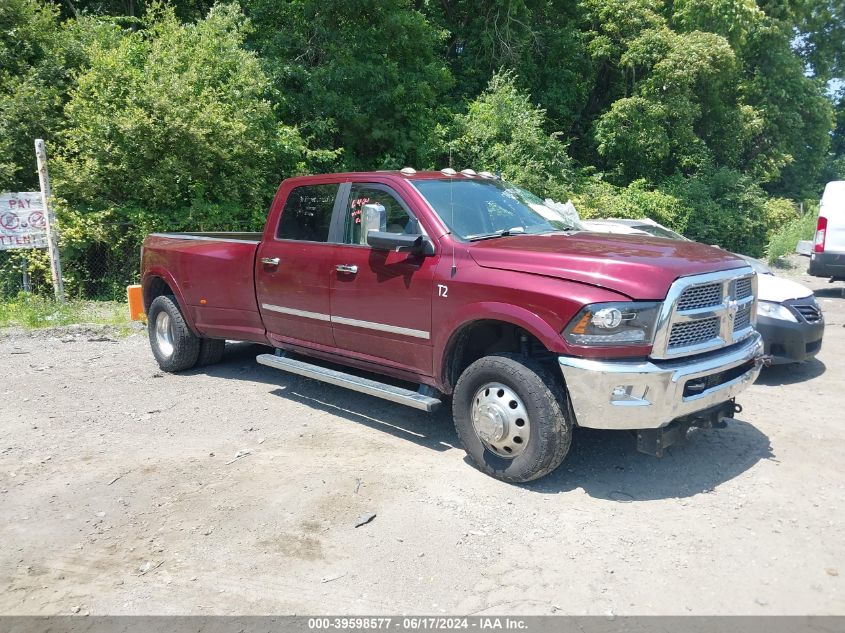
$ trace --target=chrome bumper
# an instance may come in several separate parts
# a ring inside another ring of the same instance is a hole
[[[604,361],[562,356],[558,358],[567,387],[578,425],[589,428],[631,430],[663,427],[676,418],[692,414],[733,398],[756,380],[762,367],[763,345],[760,335],[756,333],[730,350],[713,352],[696,358],[685,358],[668,361]],[[685,396],[684,391],[689,381],[721,373],[750,362],[754,362],[746,371],[710,388]]]

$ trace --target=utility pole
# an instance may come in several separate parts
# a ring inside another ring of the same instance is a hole
[[[64,303],[65,300],[58,244],[59,237],[57,227],[57,222],[52,205],[52,196],[46,155],[45,142],[41,139],[36,139],[35,146],[37,162],[48,242],[48,247],[54,291],[56,300]]]

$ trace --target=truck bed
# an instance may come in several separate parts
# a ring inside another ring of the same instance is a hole
[[[185,233],[158,233],[149,235],[144,243],[143,268],[149,275],[165,271],[180,281],[182,295],[176,297],[190,315],[197,332],[206,337],[266,342],[265,331],[257,306],[254,283],[254,272],[256,252],[261,239],[261,233],[233,232],[189,232]]]

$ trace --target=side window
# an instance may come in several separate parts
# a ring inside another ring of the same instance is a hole
[[[281,239],[322,242],[327,242],[329,234],[333,208],[339,187],[338,183],[295,187],[288,195],[276,236]]]
[[[366,223],[366,214],[365,205],[381,205],[384,209],[384,215],[380,223],[380,231],[403,234],[412,234],[421,232],[418,222],[405,208],[394,193],[383,188],[365,185],[353,185],[345,213],[344,232],[344,243],[366,245],[366,233],[364,227]]]

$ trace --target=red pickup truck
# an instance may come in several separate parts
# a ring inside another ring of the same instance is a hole
[[[473,463],[485,473],[509,482],[524,482],[552,472],[567,455],[574,426],[636,431],[638,449],[659,456],[665,447],[684,438],[690,426],[721,426],[739,409],[733,398],[756,379],[762,364],[762,343],[754,328],[757,278],[744,261],[724,251],[692,242],[586,232],[559,207],[487,172],[418,172],[408,168],[394,172],[348,173],[292,178],[280,184],[262,233],[165,233],[148,235],[142,251],[142,285],[152,350],[163,371],[178,371],[220,360],[226,339],[263,343],[276,349],[257,358],[259,363],[429,411],[450,396],[457,433]]]

